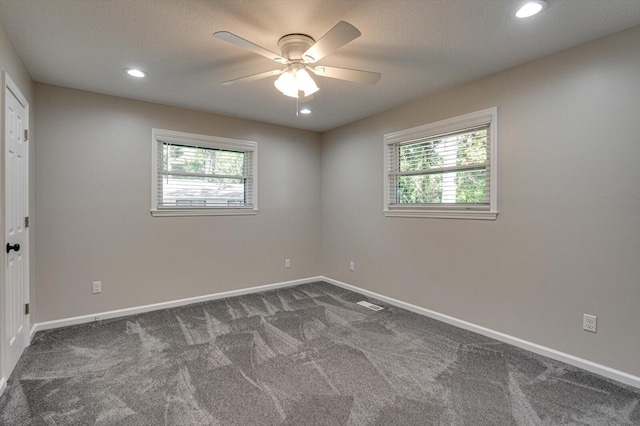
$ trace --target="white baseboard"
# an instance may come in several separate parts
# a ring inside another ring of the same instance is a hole
[[[321,280],[323,278],[319,276],[283,282],[264,285],[242,289],[223,292],[164,302],[152,304],[85,315],[37,323],[33,325],[30,334],[31,337],[39,331],[68,326],[121,317],[163,309],[171,308],[196,303],[231,297],[277,289]]]
[[[427,309],[389,297],[367,290],[333,279],[322,276],[321,280],[338,286],[385,302],[391,305],[453,325],[524,349],[565,363],[620,382],[640,389],[640,377],[636,376],[584,359],[550,348],[475,324]]]
[[[36,323],[31,327],[29,337],[29,341],[30,343],[33,338],[33,337],[38,330],[37,327],[38,324]]]

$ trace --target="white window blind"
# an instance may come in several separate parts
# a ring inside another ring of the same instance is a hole
[[[154,192],[152,196],[152,212],[181,212],[181,214],[213,214],[232,213],[239,210],[252,210],[256,208],[255,143],[154,129],[155,164],[154,171]]]
[[[480,212],[474,218],[495,218],[496,211],[495,164],[495,109],[482,111],[385,136],[385,211],[386,215],[449,217],[473,217],[475,212]]]

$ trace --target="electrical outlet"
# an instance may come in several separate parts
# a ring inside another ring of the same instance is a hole
[[[92,283],[92,290],[93,294],[96,294],[101,293],[101,281],[96,281]]]
[[[350,267],[350,271],[355,271],[355,263],[356,262],[352,261],[350,263],[349,269]]]
[[[597,329],[597,317],[593,315],[585,314],[583,316],[583,329],[591,332],[596,333]]]
[[[285,268],[289,268],[291,267],[291,263],[290,259],[285,259]]]

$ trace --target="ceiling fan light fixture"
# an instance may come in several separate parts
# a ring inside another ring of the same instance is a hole
[[[274,82],[275,87],[281,92],[285,95],[291,97],[298,98],[298,89],[294,75],[293,75],[289,69],[281,74],[279,78]]]
[[[317,92],[319,89],[315,82],[308,73],[306,69],[302,68],[292,69],[290,68],[283,72],[280,76],[274,83],[275,87],[286,96],[298,98],[300,91],[304,92],[305,97]]]
[[[318,91],[319,89],[315,82],[311,77],[306,69],[299,69],[295,75],[298,87],[298,89],[304,92],[304,96],[306,97]]]
[[[316,62],[316,59],[310,55],[306,54],[301,58],[306,62],[308,63],[312,63]]]

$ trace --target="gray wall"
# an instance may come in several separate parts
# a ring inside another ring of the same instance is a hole
[[[638,352],[640,345],[640,166],[640,27],[635,28],[345,126],[322,135],[322,267],[323,275],[640,376]],[[499,217],[494,221],[383,217],[383,134],[490,107],[499,106]],[[582,331],[582,313],[598,315],[598,334]],[[349,261],[356,261],[356,272],[348,271]]]
[[[0,26],[0,70],[7,71],[10,75],[12,79],[20,89],[22,93],[31,104],[33,92],[33,83],[30,76],[12,45],[5,32]]]
[[[47,85],[36,84],[38,149],[35,160],[37,212],[36,250],[39,260],[36,271],[37,322],[196,296],[320,275],[320,147],[318,134],[248,121]],[[151,131],[154,127],[258,142],[259,212],[253,216],[155,217],[150,216],[151,166]],[[91,281],[102,280],[103,293],[96,295],[91,294]],[[291,258],[292,268],[284,269],[284,258]]]

